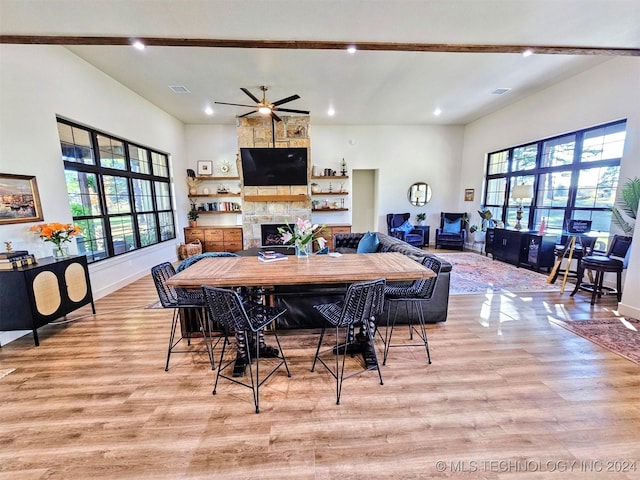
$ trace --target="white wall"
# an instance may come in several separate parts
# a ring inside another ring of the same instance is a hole
[[[456,126],[339,126],[313,125],[311,130],[312,140],[312,163],[322,168],[331,168],[339,171],[342,158],[346,160],[349,169],[370,169],[378,171],[377,199],[378,211],[376,230],[386,232],[386,213],[412,213],[411,221],[415,223],[415,214],[422,212],[428,213],[426,224],[431,225],[431,239],[435,234],[435,230],[439,225],[440,211],[448,211],[457,204],[460,191],[460,163],[462,155],[463,128]],[[433,194],[431,202],[424,207],[413,207],[407,199],[407,191],[412,184],[420,180],[432,186]]]
[[[62,47],[50,46],[0,45],[0,172],[36,176],[45,222],[57,221],[66,223],[72,221],[67,195],[56,122],[57,115],[170,154],[173,165],[180,179],[184,177],[185,160],[184,129],[181,123]],[[176,259],[176,241],[148,248],[91,265],[90,273],[94,297],[99,298],[148,273],[151,266],[164,261]],[[51,247],[28,230],[32,223],[0,225],[0,242],[11,241],[15,249],[27,249],[38,256],[51,256]],[[186,182],[176,182],[177,198],[186,198]],[[178,235],[186,222],[186,211],[179,211]],[[75,252],[75,242],[71,248]]]
[[[481,192],[483,183],[485,157],[488,152],[620,119],[627,118],[627,137],[620,175],[621,185],[628,178],[640,176],[640,96],[638,92],[640,84],[640,61],[636,58],[615,58],[581,74],[575,76],[466,126],[464,134],[463,159],[460,180],[463,185]],[[619,308],[622,314],[640,317],[640,228],[636,228],[629,266],[623,290],[623,298]],[[462,209],[466,203],[459,197],[458,203]],[[482,200],[479,195],[474,207]]]

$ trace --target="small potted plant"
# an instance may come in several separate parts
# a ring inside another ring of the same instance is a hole
[[[192,228],[197,226],[197,220],[199,216],[199,212],[198,211],[195,207],[195,205],[192,205],[191,210],[188,212],[189,224]]]
[[[423,213],[418,213],[416,216],[416,218],[418,225],[423,225],[426,219],[426,213],[422,212]]]

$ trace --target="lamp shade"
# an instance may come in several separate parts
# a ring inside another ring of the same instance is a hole
[[[514,199],[529,199],[533,198],[533,185],[516,185],[512,191],[511,197]]]

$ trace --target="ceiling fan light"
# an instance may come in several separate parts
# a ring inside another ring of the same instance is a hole
[[[258,108],[258,112],[261,114],[266,115],[271,114],[272,111],[271,108],[270,108],[266,106],[262,106]]]

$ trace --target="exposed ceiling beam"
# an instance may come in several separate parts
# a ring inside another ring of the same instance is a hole
[[[17,35],[0,35],[0,43],[7,44],[72,45],[90,45],[105,46],[130,45],[133,40],[138,40],[148,46],[238,48],[330,50],[345,50],[350,46],[362,51],[400,51],[462,53],[521,53],[528,49],[535,54],[588,55],[629,56],[640,56],[640,48],[592,47],[565,46],[524,45],[443,44],[382,42],[349,42],[302,40],[261,40],[233,39],[209,39],[154,37],[88,36],[39,36]]]

